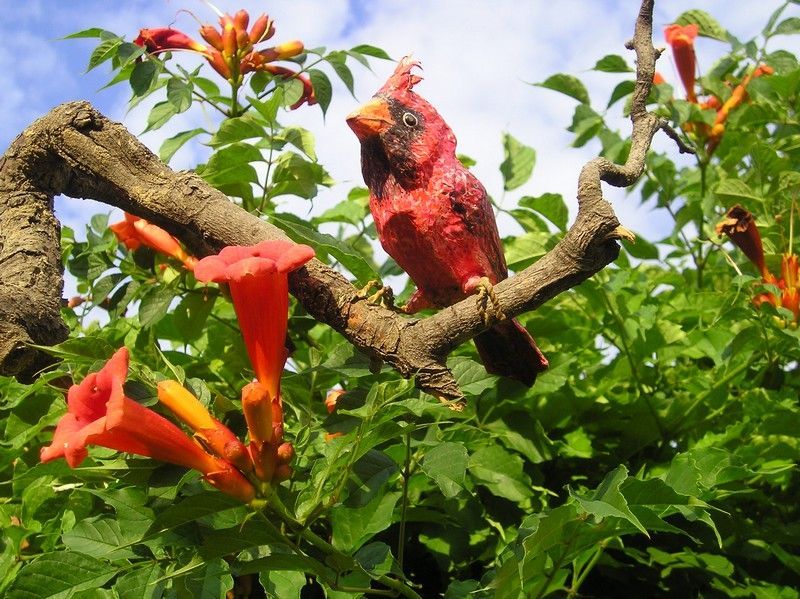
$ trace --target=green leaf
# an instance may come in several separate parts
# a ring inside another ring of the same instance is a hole
[[[593,68],[593,70],[597,71],[613,73],[632,72],[634,71],[627,63],[624,58],[618,55],[611,54],[605,56],[598,61]]]
[[[142,535],[122,530],[118,521],[112,518],[104,517],[98,517],[84,520],[76,524],[74,528],[64,534],[62,539],[67,548],[79,553],[93,557],[114,561],[132,558],[136,555],[127,545],[140,539]]]
[[[437,484],[445,498],[452,498],[459,494],[463,489],[466,470],[468,463],[468,454],[466,448],[461,443],[446,442],[436,445],[425,453],[421,469]]]
[[[589,104],[590,100],[588,92],[583,83],[577,78],[571,75],[560,73],[551,76],[543,82],[534,84],[534,85],[556,91],[578,100],[581,104]]]
[[[213,308],[216,299],[216,295],[210,295],[203,293],[193,293],[185,296],[174,310],[174,323],[183,340],[187,341],[191,341],[200,337],[204,331],[207,319]]]
[[[748,205],[753,206],[753,202],[763,203],[764,199],[753,191],[742,179],[727,178],[721,180],[714,188],[714,192],[722,201],[727,208],[736,203],[742,203],[746,206]]]
[[[478,450],[471,455],[469,462],[469,471],[476,483],[484,486],[495,495],[516,502],[523,501],[531,497],[532,493],[530,480],[524,472],[522,459],[517,455],[513,454],[498,446],[490,446]]]
[[[382,542],[375,542],[364,546],[356,553],[355,558],[358,563],[365,569],[371,572],[373,575],[378,576],[385,574],[391,571],[393,562],[393,558],[390,547]]]
[[[352,95],[354,92],[354,81],[352,72],[346,64],[346,53],[336,51],[338,52],[332,52],[328,55],[327,60],[331,66],[350,92]]]
[[[116,51],[123,42],[122,38],[116,37],[105,40],[98,45],[92,53],[87,67],[86,72],[90,71],[111,58],[116,55]]]
[[[558,227],[562,231],[566,230],[569,215],[567,206],[560,194],[546,193],[538,197],[524,196],[519,201],[519,205],[532,210],[543,216]]]
[[[87,29],[64,36],[62,39],[95,38],[106,38],[117,37],[115,33],[96,27]]]
[[[280,86],[283,91],[283,95],[282,99],[284,107],[290,107],[300,101],[304,93],[304,87],[301,81],[297,78],[293,78],[281,82]]]
[[[318,69],[309,69],[308,74],[318,103],[324,115],[326,113],[332,98],[332,85],[327,75],[322,71]]]
[[[375,534],[384,530],[390,526],[393,520],[393,513],[395,505],[400,497],[400,493],[390,492],[382,495],[378,493],[369,503],[362,507],[352,508],[344,506],[338,506],[331,511],[332,536],[331,542],[335,548],[350,552],[356,550]]]
[[[205,129],[200,128],[196,128],[191,130],[181,132],[163,141],[159,150],[159,157],[163,162],[168,163],[177,151],[190,140],[201,134],[206,133]]]
[[[270,124],[275,124],[279,109],[284,105],[284,87],[276,87],[266,101],[261,101],[254,97],[247,96],[248,101],[265,120]]]
[[[192,85],[176,77],[171,77],[167,84],[167,100],[171,103],[178,114],[187,110],[192,105]]]
[[[508,191],[518,188],[529,180],[532,174],[536,158],[536,154],[534,149],[521,143],[509,133],[503,134],[504,160],[500,166],[500,170],[503,176],[504,182],[504,189]]]
[[[249,163],[262,161],[263,157],[260,150],[252,145],[238,141],[215,152],[201,171],[201,176],[209,183],[215,186],[219,186],[227,184],[242,184],[255,183],[259,180],[255,168]]]
[[[800,32],[800,17],[789,17],[778,24],[774,30],[773,35],[791,35]]]
[[[296,126],[291,126],[285,128],[282,132],[282,137],[289,143],[293,145],[300,150],[314,162],[317,158],[315,151],[315,143],[313,134],[308,130],[304,128]]]
[[[697,24],[699,28],[699,35],[725,42],[727,39],[727,31],[719,24],[717,20],[708,13],[702,10],[697,9],[694,9],[683,12],[674,22],[680,25]]]
[[[247,114],[240,117],[226,119],[221,123],[219,128],[209,141],[208,145],[215,148],[225,145],[243,141],[249,139],[261,139],[267,137],[267,133],[265,127],[252,115]],[[268,114],[272,115],[271,110]]]
[[[628,470],[621,464],[615,470],[608,474],[593,494],[591,499],[581,497],[570,489],[570,496],[577,501],[583,510],[601,519],[611,516],[622,518],[628,521],[644,534],[650,537],[647,531],[638,519],[631,511],[624,496],[619,490],[620,486],[628,477]]]
[[[461,356],[456,356],[449,359],[447,364],[456,380],[460,389],[467,395],[471,395],[478,396],[486,390],[497,386],[498,377],[487,372],[483,365],[467,357]]]
[[[168,122],[177,113],[173,104],[167,100],[156,104],[152,109],[148,116],[147,125],[143,133],[158,129]]]
[[[210,560],[205,560],[196,567],[191,568],[187,573],[174,579],[174,585],[178,597],[188,597],[200,599],[224,599],[227,593],[233,586],[233,581],[228,564],[221,558]]]
[[[165,583],[162,579],[164,575],[164,571],[158,563],[151,562],[146,564],[142,567],[139,567],[124,574],[116,581],[113,588],[116,592],[120,599],[158,599],[162,596]]]
[[[362,44],[353,47],[349,51],[365,55],[371,56],[380,59],[391,60],[390,56],[386,52],[380,48],[370,45],[366,44]]]
[[[171,303],[175,296],[175,289],[164,285],[158,285],[148,289],[142,297],[139,309],[139,321],[142,326],[146,328],[152,326],[160,320],[167,312]]]
[[[646,260],[655,260],[659,259],[659,252],[657,247],[640,236],[637,236],[635,241],[622,240],[622,245],[630,255],[636,258]]]
[[[116,68],[121,69],[128,66],[132,66],[137,59],[144,55],[146,51],[145,48],[136,44],[128,42],[123,42],[119,47],[117,53],[117,58],[120,64]]]
[[[359,284],[365,285],[368,281],[381,279],[369,263],[355,250],[344,242],[330,235],[319,232],[303,223],[299,219],[288,214],[274,214],[270,220],[286,232],[293,241],[310,245],[319,251],[330,254],[334,257],[355,276]]]
[[[134,96],[141,96],[147,93],[150,89],[152,84],[159,72],[158,63],[151,60],[135,63],[129,80]]]
[[[621,82],[615,86],[614,90],[613,90],[606,108],[609,108],[619,100],[633,93],[635,86],[635,81],[626,80]]]
[[[82,554],[69,551],[61,551],[42,555],[21,569],[6,595],[6,599],[67,599],[77,592],[101,587],[117,573],[117,569],[107,563]]]
[[[170,506],[160,513],[150,527],[150,532],[162,532],[213,514],[229,510],[242,508],[241,502],[217,491],[209,491],[188,498],[174,505]]]

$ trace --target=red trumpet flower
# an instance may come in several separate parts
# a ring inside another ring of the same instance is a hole
[[[125,220],[109,225],[109,227],[117,237],[119,241],[131,250],[135,250],[144,245],[158,252],[175,258],[182,262],[188,270],[192,270],[197,262],[196,258],[187,254],[180,245],[176,238],[163,229],[141,218],[125,212]]]
[[[288,273],[299,268],[314,256],[314,250],[308,246],[286,241],[270,240],[251,246],[227,246],[219,254],[204,258],[197,263],[194,272],[198,281],[228,283],[246,347],[258,381],[265,387],[271,400],[278,397],[280,377],[287,354],[285,346],[288,312]]]
[[[99,372],[90,374],[78,385],[73,385],[68,392],[68,412],[58,421],[52,445],[41,450],[42,463],[64,457],[71,467],[76,467],[88,456],[86,446],[95,445],[144,456],[198,470],[208,482],[220,490],[245,502],[251,501],[255,495],[255,489],[231,464],[208,454],[172,423],[158,414],[125,396],[123,386],[128,370],[128,351],[124,347],[117,351]]]
[[[696,58],[694,46],[694,41],[700,31],[698,25],[694,24],[683,26],[673,23],[665,28],[664,33],[666,41],[670,44],[678,73],[686,91],[688,101],[695,103],[697,102],[695,90],[696,70]]]
[[[147,49],[148,53],[155,54],[176,50],[186,50],[204,53],[209,49],[206,46],[194,40],[179,30],[167,27],[149,29],[145,28],[141,29],[139,35],[134,41],[134,43]]]

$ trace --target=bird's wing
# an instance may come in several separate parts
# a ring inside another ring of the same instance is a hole
[[[450,170],[449,176],[443,178],[443,190],[451,205],[452,211],[463,223],[464,229],[477,246],[473,249],[484,256],[490,271],[484,274],[497,281],[507,278],[507,268],[493,208],[483,184],[470,172],[463,168]]]

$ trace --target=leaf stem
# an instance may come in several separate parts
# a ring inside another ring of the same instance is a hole
[[[406,432],[406,452],[404,468],[402,474],[402,489],[401,510],[399,526],[397,552],[398,565],[401,572],[403,572],[404,562],[404,554],[406,534],[406,528],[408,501],[408,485],[411,474],[410,472],[411,458],[411,431]],[[409,429],[413,428],[410,424]]]

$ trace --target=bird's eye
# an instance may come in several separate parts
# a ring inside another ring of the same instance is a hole
[[[403,122],[406,126],[410,127],[414,127],[418,124],[418,120],[416,116],[409,112],[405,112],[402,117]]]

